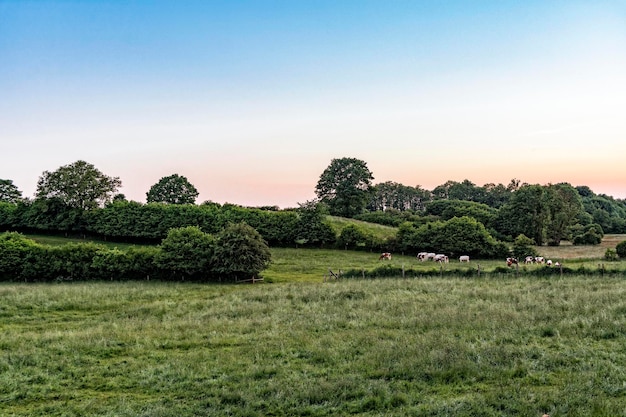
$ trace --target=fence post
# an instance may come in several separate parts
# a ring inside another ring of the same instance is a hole
[[[405,278],[405,267],[403,263],[402,266],[402,278]]]
[[[480,268],[480,264],[477,265],[477,270],[478,276],[480,279],[480,271],[481,273]]]

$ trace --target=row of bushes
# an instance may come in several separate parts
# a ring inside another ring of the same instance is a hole
[[[586,268],[582,266],[578,268],[543,266],[545,267],[530,270],[511,268],[499,266],[491,270],[480,270],[472,267],[462,268],[457,267],[449,269],[441,268],[432,268],[427,270],[408,268],[406,269],[389,265],[385,265],[369,270],[350,269],[341,273],[341,278],[394,278],[403,277],[407,278],[438,277],[442,276],[449,277],[499,277],[503,276],[516,277],[520,275],[527,276],[547,277],[561,275],[605,275],[626,276],[626,271],[619,269],[606,269],[602,268],[594,269]]]
[[[192,225],[197,226],[206,233],[219,233],[227,224],[244,222],[256,229],[269,244],[276,246],[290,246],[297,242],[312,246],[332,245],[336,238],[335,233],[319,213],[293,210],[289,211],[274,211],[242,207],[228,204],[222,205],[211,203],[199,205],[180,205],[156,203],[143,204],[136,202],[120,201],[109,204],[105,207],[91,210],[83,210],[67,207],[60,199],[49,199],[25,200],[16,204],[0,203],[0,230],[8,230],[30,232],[73,234],[86,234],[107,240],[143,243],[157,243],[166,236],[170,229]]]
[[[159,246],[130,247],[127,251],[92,243],[74,243],[57,246],[41,245],[17,232],[0,233],[0,281],[22,281],[26,282],[72,280],[165,280],[188,281],[234,281],[257,277],[269,265],[271,258],[269,248],[258,233],[245,223],[231,224],[215,236],[205,233],[195,226],[171,229]]]

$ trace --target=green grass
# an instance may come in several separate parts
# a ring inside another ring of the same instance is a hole
[[[32,234],[26,234],[27,237],[41,244],[55,246],[71,243],[96,243],[112,248],[117,248],[123,250],[136,246],[142,246],[137,244],[133,244],[107,241],[90,238],[70,237],[48,235]]]
[[[385,240],[393,237],[396,235],[398,228],[379,224],[362,221],[354,219],[335,216],[326,216],[331,226],[337,235],[339,235],[345,226],[352,224],[357,226],[366,233],[370,234],[380,240]]]
[[[626,416],[626,280],[575,276],[561,279],[392,279],[249,285],[212,285],[153,283],[85,283],[37,285],[0,284],[0,416],[337,416],[542,416]]]

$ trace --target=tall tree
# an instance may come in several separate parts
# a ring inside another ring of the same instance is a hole
[[[22,199],[22,194],[20,190],[14,185],[12,180],[0,179],[0,202],[17,203]]]
[[[521,234],[524,234],[534,240],[537,245],[541,245],[545,242],[544,234],[546,222],[548,215],[544,196],[545,190],[541,185],[524,185],[511,194],[510,201],[501,207],[495,220],[495,227],[501,234],[513,238]]]
[[[354,158],[345,158],[333,159],[330,164],[321,175],[316,186],[316,193],[320,201],[327,204],[331,214],[346,217],[351,217],[362,212],[368,202],[374,177],[364,161]]]
[[[389,181],[372,186],[371,198],[368,203],[367,208],[373,211],[395,209],[400,211],[413,210],[423,210],[425,203],[430,200],[430,192],[421,188],[421,186],[412,187]]]
[[[99,207],[112,200],[113,196],[121,185],[120,177],[110,177],[104,174],[89,163],[79,160],[72,164],[63,166],[52,172],[44,171],[38,181],[36,193],[36,197],[40,199],[56,198],[71,208],[86,210]]]
[[[157,183],[153,185],[147,193],[147,203],[156,202],[171,204],[194,204],[199,194],[196,188],[190,183],[186,177],[176,174],[175,174],[161,178]]]
[[[565,183],[561,183],[547,186],[545,194],[546,203],[545,203],[548,215],[548,220],[546,224],[546,232],[548,244],[552,246],[558,246],[561,240],[565,238],[567,234],[567,229],[577,223],[580,214],[583,210],[582,200],[577,190],[569,184]]]

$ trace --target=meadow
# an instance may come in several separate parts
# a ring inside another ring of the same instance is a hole
[[[342,416],[542,416],[626,416],[626,275],[492,276],[323,280],[328,269],[373,268],[384,263],[373,253],[335,250],[272,248],[273,260],[263,283],[230,285],[150,282],[67,282],[51,284],[0,284],[0,416]],[[617,234],[580,257],[577,247],[540,248],[540,253],[573,265],[610,264],[602,259],[605,248],[625,239]],[[416,261],[414,254],[394,254],[389,264],[428,269],[443,266]],[[495,268],[504,264],[502,260],[474,260],[465,268]],[[63,239],[36,237],[45,244],[62,244]],[[445,268],[458,267],[454,259]],[[623,269],[619,261],[612,266]]]
[[[392,279],[241,285],[213,285],[157,283],[0,284],[0,416],[283,416],[542,416],[626,416],[626,283],[623,278],[594,278],[578,276],[565,279]]]

